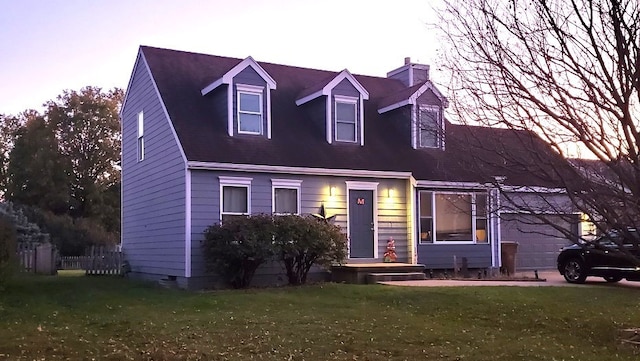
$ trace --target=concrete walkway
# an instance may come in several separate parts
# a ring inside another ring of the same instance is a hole
[[[604,279],[597,277],[589,277],[584,284],[571,284],[565,281],[562,275],[555,271],[539,271],[539,279],[544,279],[547,281],[501,281],[479,280],[453,280],[433,279],[410,281],[395,281],[381,282],[381,284],[397,286],[432,287],[451,287],[484,286],[504,286],[527,287],[584,287],[589,286],[616,287],[635,288],[640,290],[640,282],[631,282],[624,280],[616,284],[607,283]],[[527,273],[518,273],[517,276],[522,276],[533,279],[534,275],[532,271]]]

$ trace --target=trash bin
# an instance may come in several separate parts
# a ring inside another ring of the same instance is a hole
[[[502,268],[503,272],[505,272],[509,275],[514,275],[516,270],[516,255],[518,246],[518,242],[501,242],[501,248]]]

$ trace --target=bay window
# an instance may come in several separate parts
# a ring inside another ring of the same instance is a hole
[[[419,218],[420,233],[419,238],[420,243],[488,243],[487,198],[486,193],[462,192],[440,192],[420,191],[419,196],[420,211]]]

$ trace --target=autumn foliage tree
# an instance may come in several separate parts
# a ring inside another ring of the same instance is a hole
[[[594,220],[600,230],[617,229],[624,232],[630,227],[640,227],[640,2],[633,0],[526,0],[472,0],[464,2],[448,1],[441,13],[440,24],[446,49],[443,65],[450,73],[449,91],[452,117],[461,122],[508,129],[522,137],[519,159],[508,153],[500,154],[501,163],[496,164],[495,158],[478,159],[479,165],[488,160],[494,163],[485,167],[494,171],[502,164],[515,164],[561,188],[571,199],[574,207]],[[541,140],[565,161],[557,161],[559,157],[541,157],[538,147],[527,146],[531,136]],[[485,149],[498,146],[480,140],[474,143]],[[545,213],[540,210],[524,209],[543,218]],[[554,211],[549,203],[547,211]],[[567,159],[579,156],[584,159]],[[484,154],[481,150],[472,154]]]
[[[114,243],[119,239],[120,221],[120,173],[119,166],[121,133],[118,113],[123,96],[122,90],[116,89],[105,91],[96,87],[86,87],[78,91],[66,90],[54,100],[47,102],[43,113],[30,110],[14,116],[0,116],[0,131],[0,187],[4,200],[12,201],[42,227],[51,233],[51,239],[63,249],[70,250],[75,254],[82,252],[83,242],[90,244]]]
[[[86,87],[78,91],[65,91],[57,99],[46,103],[46,116],[60,145],[60,151],[71,163],[71,174],[72,178],[71,189],[71,216],[100,217],[105,208],[114,206],[104,199],[105,192],[119,183],[120,175],[117,165],[120,158],[120,144],[121,140],[119,116],[119,107],[123,97],[123,90],[115,89],[105,92],[95,87]]]

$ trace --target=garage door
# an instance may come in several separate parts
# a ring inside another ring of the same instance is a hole
[[[540,220],[533,219],[529,216],[516,214],[501,214],[501,237],[502,241],[514,241],[519,243],[516,259],[516,270],[519,271],[536,269],[540,270],[545,269],[552,269],[556,268],[556,259],[559,252],[559,249],[571,243],[566,237],[553,227],[547,224],[541,224]],[[561,225],[564,229],[569,229],[570,224],[567,220],[560,216],[556,216],[551,219],[555,224]],[[577,222],[573,222],[573,232],[577,233]]]

